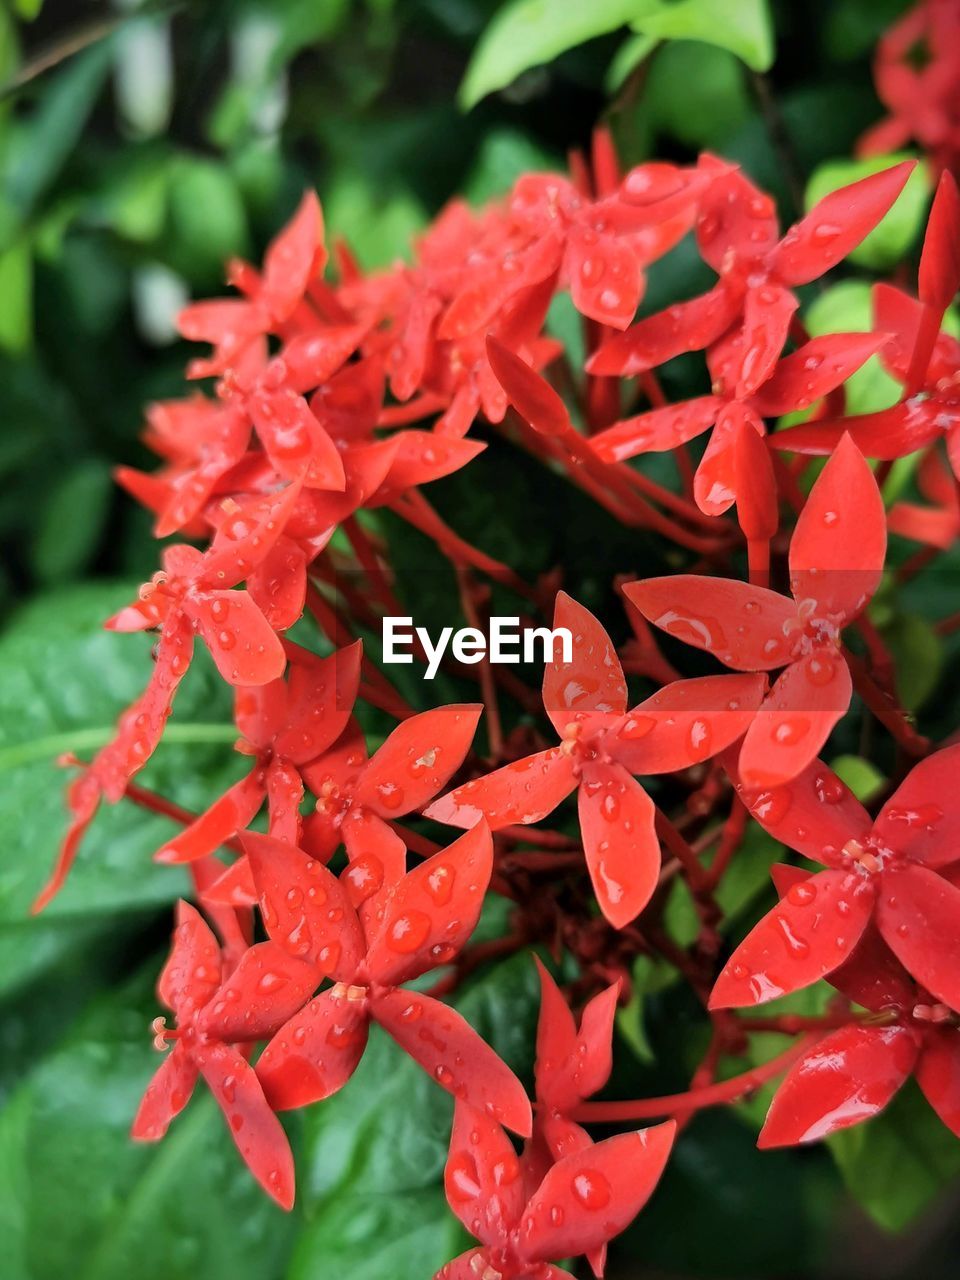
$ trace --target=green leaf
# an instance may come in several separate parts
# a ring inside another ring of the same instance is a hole
[[[869,761],[855,755],[841,755],[830,761],[830,766],[862,804],[868,804],[883,788],[887,778]]]
[[[174,239],[171,256],[175,266],[190,278],[221,274],[223,261],[232,256],[242,256],[249,252],[249,237],[246,214],[235,179],[225,164],[184,155],[178,159],[170,181],[170,217]]]
[[[497,129],[486,133],[464,188],[464,196],[478,206],[505,194],[522,174],[560,167],[555,159],[531,140],[526,134],[510,129]]]
[[[13,354],[22,354],[31,345],[33,326],[33,268],[31,247],[26,237],[22,237],[0,253],[0,348]]]
[[[25,1256],[24,1276],[34,1280],[127,1280],[134,1274],[144,1280],[252,1280],[283,1272],[293,1222],[266,1198],[237,1155],[216,1104],[199,1086],[195,1099],[160,1144],[136,1144],[129,1139],[129,1127],[143,1089],[161,1060],[151,1047],[149,1020],[155,1007],[152,969],[134,983],[94,1004],[64,1044],[35,1067],[0,1113],[0,1185],[15,1178],[16,1194],[3,1197],[4,1254]]]
[[[849,261],[874,270],[885,271],[898,264],[920,237],[931,188],[928,166],[921,161],[916,166],[899,198],[874,230],[848,256]],[[854,159],[831,160],[818,166],[809,181],[805,193],[805,205],[808,210],[823,197],[839,188],[888,168],[909,157],[905,152],[887,155]]]
[[[37,576],[46,583],[52,583],[73,577],[86,567],[99,542],[110,508],[113,486],[109,467],[100,459],[90,459],[76,463],[54,482],[39,515],[37,529],[31,549],[31,561]]]
[[[804,324],[812,337],[841,332],[870,332],[873,328],[871,285],[858,281],[845,281],[828,287],[809,307],[804,316]],[[900,385],[884,370],[878,358],[873,356],[847,380],[845,386],[847,411],[852,414],[873,412],[896,403],[901,393]]]
[[[896,684],[899,700],[907,711],[914,712],[921,708],[936,688],[944,667],[944,642],[927,620],[917,614],[901,612],[896,614],[883,632],[883,638],[890,649],[896,665]]]
[[[480,38],[459,90],[459,103],[466,111],[487,95],[508,85],[524,71],[550,61],[573,47],[626,25],[646,6],[645,0],[593,0],[588,4],[572,3],[568,0],[513,0],[500,8]]]
[[[71,749],[86,757],[111,737],[117,715],[143,689],[150,672],[151,636],[123,636],[102,631],[102,620],[136,593],[132,586],[101,585],[61,590],[20,611],[0,640],[0,922],[20,922],[18,940],[0,953],[11,962],[0,969],[0,990],[16,985],[34,972],[31,937],[36,937],[51,961],[74,941],[72,934],[48,930],[49,920],[107,918],[107,913],[166,904],[185,888],[186,879],[180,871],[152,863],[149,856],[174,830],[170,822],[127,803],[103,807],[83,844],[66,887],[39,921],[27,919],[29,905],[48,873],[67,822],[61,796],[69,775],[55,765],[56,756]],[[144,783],[191,809],[203,809],[244,769],[227,744],[234,740],[229,695],[202,649],[180,692],[166,740],[141,776]]]
[[[322,1276],[341,1276],[356,1280],[398,1280],[402,1277],[428,1277],[472,1243],[448,1207],[440,1184],[413,1193],[385,1195],[362,1193],[332,1197],[310,1221],[298,1244],[286,1280],[315,1280]]]
[[[679,41],[662,46],[651,62],[640,105],[655,132],[664,133],[692,147],[715,147],[737,130],[750,115],[751,106],[740,62],[729,50],[697,41]]]
[[[400,258],[409,259],[412,238],[427,223],[426,211],[411,191],[401,188],[385,192],[379,191],[360,173],[341,170],[324,189],[324,215],[332,233],[342,236],[363,267],[367,270],[385,266]]]
[[[105,38],[72,58],[51,79],[35,110],[14,132],[5,161],[4,199],[22,216],[26,216],[51,185],[70,156],[94,106],[111,66],[112,43]]]
[[[617,92],[637,66],[646,59],[658,43],[654,37],[638,34],[634,34],[627,37],[621,44],[610,64],[604,79],[604,87],[609,95]]]
[[[853,1196],[880,1226],[890,1231],[903,1231],[960,1173],[960,1143],[938,1118],[915,1085],[911,1081],[880,1116],[867,1123],[854,1126],[828,1139],[827,1144]]]
[[[647,0],[639,5],[641,11],[631,24],[637,32],[652,38],[698,40],[724,48],[735,54],[754,70],[763,72],[772,65],[774,57],[773,29],[767,0],[691,0]]]

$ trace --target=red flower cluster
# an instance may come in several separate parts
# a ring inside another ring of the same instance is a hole
[[[713,1081],[722,1053],[750,1031],[750,1016],[713,1014],[714,1044],[689,1093],[637,1103],[587,1103],[608,1081],[615,1004],[629,994],[631,960],[642,951],[664,954],[713,1010],[756,1004],[826,977],[849,999],[841,1024],[796,1062],[772,1109],[761,1143],[804,1141],[877,1112],[912,1068],[943,1120],[959,1132],[960,907],[953,747],[921,760],[873,820],[818,757],[856,691],[908,753],[928,750],[891,699],[866,610],[884,571],[888,525],[880,487],[864,456],[896,457],[946,436],[956,470],[959,348],[939,327],[960,279],[960,204],[949,176],[939,186],[921,264],[918,301],[884,284],[877,289],[877,333],[806,338],[794,289],[831,269],[884,217],[909,175],[903,164],[832,194],[781,237],[772,201],[732,166],[707,155],[692,169],[651,162],[621,177],[606,136],[573,177],[530,175],[486,210],[450,205],[418,243],[413,264],[364,275],[343,245],[329,274],[320,206],[311,194],[267,252],[262,271],[238,262],[229,271],[240,297],[187,307],[181,332],[212,347],[189,376],[213,380],[213,393],[153,407],[146,436],[163,461],[156,475],[123,470],[121,482],[157,514],[157,534],[190,538],[163,551],[163,568],[107,626],[158,632],[152,677],[108,744],[69,787],[72,823],[39,908],[59,889],[100,802],[129,797],[184,823],[155,856],[191,868],[199,910],[183,903],[159,994],[177,1027],[156,1023],[157,1048],[172,1044],[136,1116],[134,1137],[159,1139],[202,1075],[222,1106],[239,1151],[266,1190],[286,1207],[294,1200],[293,1160],[276,1112],[317,1102],[348,1086],[375,1023],[457,1100],[445,1186],[452,1209],[481,1244],[440,1271],[449,1280],[559,1277],[553,1261],[583,1252],[601,1275],[606,1246],[651,1195],[673,1144],[674,1123],[593,1143],[582,1120],[684,1115],[757,1084]],[[628,525],[662,534],[701,571],[622,584],[635,634],[620,656],[597,618],[545,579],[534,589],[454,533],[419,488],[468,464],[485,445],[465,437],[477,418],[541,457]],[[535,619],[570,629],[574,658],[547,663],[541,699],[555,738],[527,723],[504,736],[496,695],[503,689],[534,719],[540,702],[521,680],[471,665],[483,702],[415,713],[351,636],[395,609],[385,548],[364,513],[386,506],[431,537],[456,568],[468,621],[478,620],[484,574],[518,591]],[[470,941],[490,885],[515,904],[516,931],[496,948],[535,943],[570,954],[581,1023],[544,967],[533,1108],[519,1079],[442,996],[497,950]],[[132,782],[159,744],[198,633],[234,694],[238,750],[252,759],[248,774],[195,817]],[[715,893],[750,815],[775,838],[826,869],[777,873],[784,898],[722,964]],[[649,267],[689,232],[719,280],[709,293],[633,323]],[[890,527],[945,548],[960,527],[940,461],[931,454],[922,476],[937,512],[897,507]],[[864,421],[844,417],[844,381],[876,351],[905,388],[901,403]],[[545,324],[549,302],[564,289],[584,319],[588,353],[583,383]],[[677,354],[703,351],[712,393],[667,405],[654,370]],[[685,880],[703,928],[695,954],[674,945],[660,926],[666,887]],[[739,672],[677,678],[648,623]],[[626,458],[673,450],[684,491],[662,487]],[[371,756],[355,713],[359,702],[401,722]],[[330,643],[323,657],[286,635],[306,608]],[[339,602],[329,590],[347,546],[365,585]],[[580,836],[537,826],[576,791]],[[438,848],[410,816],[421,814],[465,833]],[[695,470],[685,446],[712,425],[713,434]],[[483,708],[490,749],[483,759],[470,748]],[[803,453],[833,455],[810,487]],[[661,686],[634,701],[624,670]],[[781,433],[773,419],[803,409],[813,420]],[[872,661],[842,640],[856,626]],[[268,835],[248,831],[265,805]],[[439,969],[431,990],[406,984]],[[735,576],[745,549],[750,582]]]
[[[955,0],[921,0],[881,37],[873,63],[876,92],[890,115],[865,133],[860,140],[857,148],[862,155],[884,155],[914,140],[928,153],[936,169],[960,170],[960,6]]]

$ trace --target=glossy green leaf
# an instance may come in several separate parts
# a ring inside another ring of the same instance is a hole
[[[225,165],[184,155],[179,158],[170,181],[170,217],[175,239],[172,247],[174,264],[191,276],[208,273],[220,276],[225,258],[249,253],[249,236],[245,210],[234,177]]]
[[[828,1139],[827,1143],[853,1196],[874,1220],[887,1231],[900,1231],[916,1219],[960,1174],[960,1144],[930,1108],[916,1086],[910,1083],[902,1089],[882,1115],[869,1123],[854,1126]]]
[[[724,48],[734,53],[755,71],[765,71],[772,65],[774,54],[773,29],[767,0],[649,0],[638,6],[639,12],[631,24],[635,30],[646,36],[661,39],[698,40]]]
[[[0,348],[15,355],[24,352],[31,344],[33,325],[33,267],[31,246],[26,237],[22,237],[0,253]]]
[[[155,1007],[151,973],[93,1005],[64,1043],[32,1070],[0,1113],[0,1188],[13,1183],[13,1195],[1,1197],[5,1279],[7,1255],[24,1260],[23,1280],[126,1280],[132,1275],[151,1280],[261,1280],[284,1266],[294,1220],[287,1218],[263,1194],[238,1157],[216,1104],[201,1089],[160,1145],[132,1143],[128,1129],[145,1085],[161,1060],[151,1047],[149,1020]]]
[[[645,0],[596,0],[588,4],[571,3],[567,0],[513,0],[500,8],[484,32],[475,50],[459,91],[460,105],[467,110],[490,93],[505,87],[524,71],[548,62],[577,45],[626,25],[647,7]]]
[[[86,568],[96,548],[110,511],[114,488],[109,469],[101,460],[89,459],[77,463],[55,481],[39,514],[38,525],[31,549],[31,560],[37,576],[46,583],[52,583],[73,577]]]

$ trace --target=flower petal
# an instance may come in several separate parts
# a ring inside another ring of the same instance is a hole
[[[928,990],[935,998],[960,1011],[960,889],[927,867],[909,864],[884,870],[878,900],[877,923],[884,939],[914,979]]]
[[[491,334],[486,338],[486,353],[494,374],[518,414],[535,430],[546,435],[561,437],[573,430],[569,414],[563,401],[550,384],[517,355],[506,347]]]
[[[203,1032],[212,1038],[232,1042],[249,1042],[271,1036],[311,998],[323,978],[316,967],[307,960],[294,957],[276,942],[268,940],[248,947],[233,970],[203,1009],[198,1021]]]
[[[297,765],[315,758],[332,746],[346,729],[355,701],[359,684],[362,642],[357,641],[326,657],[307,662],[291,662],[288,680],[288,709],[286,725],[275,740],[276,753]]]
[[[673,1120],[646,1129],[616,1136],[566,1156],[552,1168],[530,1200],[521,1226],[520,1245],[524,1258],[531,1262],[581,1254],[597,1248],[625,1229],[651,1196],[668,1161],[677,1128]]]
[[[277,1111],[299,1108],[327,1098],[342,1088],[356,1069],[366,1047],[369,1023],[366,1001],[338,995],[335,986],[316,997],[284,1024],[264,1050],[256,1065],[256,1072],[269,1105]]]
[[[543,683],[543,703],[548,716],[560,736],[564,736],[568,725],[586,712],[621,716],[626,710],[626,682],[616,651],[605,630],[588,610],[562,591],[557,594],[554,613],[554,629],[568,629],[572,639],[572,661],[568,664],[556,658],[546,665]]]
[[[789,665],[778,678],[746,733],[738,764],[740,776],[745,786],[753,790],[779,787],[795,778],[811,764],[825,743],[832,729],[848,709],[852,693],[852,682],[846,662],[834,648],[817,649]]]
[[[808,407],[841,385],[888,341],[885,333],[844,333],[816,337],[804,344],[796,351],[780,360],[769,379],[758,390],[753,401],[754,408],[763,417],[775,417]]]
[[[703,762],[741,737],[754,721],[766,690],[766,678],[761,674],[699,677],[670,683],[630,711],[623,722],[604,737],[602,746],[620,763],[634,774],[657,774],[673,772]]]
[[[648,903],[657,885],[661,864],[660,846],[655,831],[655,806],[638,782],[620,765],[595,761],[585,766],[578,794],[579,819],[584,852],[598,904],[606,919],[617,929],[634,920]]]
[[[734,952],[720,974],[710,998],[710,1009],[758,1005],[805,987],[834,971],[852,952],[870,919],[875,899],[873,883],[858,874],[837,869],[827,869],[792,887],[784,899],[761,919]]]
[[[886,516],[882,497],[870,466],[849,436],[844,436],[816,481],[798,519],[790,545],[789,558],[791,589],[801,607],[807,599],[816,602],[816,616],[828,615],[843,626],[858,615],[875,592],[882,576],[886,547]]]
[[[794,1064],[775,1095],[757,1143],[760,1149],[812,1142],[879,1114],[912,1072],[918,1054],[917,1035],[905,1026],[870,1027],[853,1024],[839,1029],[818,1042]]]
[[[356,789],[356,800],[383,818],[395,818],[419,808],[437,794],[461,765],[469,750],[482,710],[482,704],[455,704],[408,717],[390,734],[362,771]]]
[[[851,839],[863,840],[871,827],[870,816],[842,780],[818,759],[791,780],[775,787],[759,789],[745,787],[736,766],[735,751],[730,751],[724,759],[724,765],[748,811],[773,838],[809,858],[834,866],[838,865],[844,845]]]
[[[707,293],[642,319],[625,331],[608,337],[587,361],[586,371],[593,376],[635,376],[656,367],[685,352],[705,349],[718,339],[734,320],[739,309],[740,301],[737,291],[721,283]]]
[[[386,986],[404,982],[454,958],[476,927],[492,871],[493,845],[489,827],[482,819],[450,845],[407,872],[387,898],[380,928],[367,953],[367,967],[373,980]]]
[[[927,1100],[945,1125],[956,1135],[960,1137],[960,1041],[955,1028],[931,1028],[926,1032],[915,1074],[917,1081]]]
[[[943,867],[956,860],[960,846],[960,789],[956,786],[960,764],[960,744],[936,752],[916,764],[892,797],[885,803],[874,824],[874,832],[883,843],[911,860],[933,868]]]
[[[643,453],[670,450],[698,436],[715,422],[723,403],[719,397],[708,395],[653,409],[639,415],[618,422],[591,438],[590,445],[599,458],[606,462],[618,462]]]
[[[219,986],[221,975],[221,959],[220,946],[214,934],[201,915],[191,904],[181,900],[177,904],[176,921],[172,949],[158,980],[158,994],[165,1005],[176,1012],[178,1019],[186,1020],[205,1005]]]
[[[502,1127],[486,1113],[459,1100],[455,1108],[449,1151],[444,1171],[444,1184],[448,1205],[467,1231],[488,1246],[503,1246],[518,1223],[524,1206],[523,1183],[519,1161],[510,1140]]]
[[[272,837],[248,831],[240,839],[250,862],[264,924],[270,936],[293,957],[314,964],[320,973],[345,981],[352,981],[365,952],[362,930],[343,885],[321,862],[311,859],[301,850]]]
[[[806,216],[788,230],[773,255],[773,263],[780,278],[789,285],[804,284],[819,277],[839,262],[873,230],[897,199],[915,166],[916,161],[904,161],[887,169],[859,180],[830,193],[818,202]]]
[[[228,1045],[218,1044],[211,1048],[206,1048],[198,1055],[201,1073],[225,1115],[231,1136],[244,1161],[260,1185],[285,1210],[292,1209],[295,1193],[295,1178],[293,1158],[285,1132],[265,1099],[261,1085],[253,1069],[242,1055]]]
[[[191,862],[211,854],[235,834],[247,827],[262,805],[265,793],[264,776],[258,765],[251,772],[232,786],[202,814],[170,840],[160,847],[154,856],[156,861],[164,863],[178,863]]]
[[[186,1106],[193,1092],[199,1073],[191,1058],[179,1044],[175,1044],[173,1050],[165,1057],[149,1083],[140,1103],[131,1128],[131,1137],[137,1141],[157,1141],[164,1136],[171,1122]]]
[[[521,1136],[529,1136],[532,1122],[530,1103],[520,1082],[509,1068],[459,1013],[437,1000],[422,994],[395,989],[375,996],[371,1002],[371,1015],[411,1057],[442,1087],[462,1101],[494,1118],[500,1124]]]
[[[254,685],[265,684],[280,677],[284,671],[286,660],[282,644],[251,596],[245,590],[192,592],[185,600],[185,611],[201,633],[222,678],[232,685]]]
[[[713,654],[728,666],[745,671],[768,671],[782,666],[790,660],[794,645],[791,631],[796,627],[797,615],[795,603],[779,593],[733,580],[679,574],[624,584],[622,591],[649,621],[670,635]]]
[[[434,802],[424,811],[425,815],[439,822],[463,828],[470,828],[482,817],[494,832],[505,826],[534,824],[553,811],[576,786],[572,757],[558,746],[518,760],[462,785]]]

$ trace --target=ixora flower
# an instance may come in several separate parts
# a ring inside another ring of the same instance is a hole
[[[561,591],[557,598],[553,627],[569,630],[573,637],[573,663],[551,662],[544,667],[543,704],[561,745],[530,755],[456,788],[426,809],[426,816],[467,829],[483,816],[494,831],[509,825],[537,823],[576,789],[583,847],[597,900],[605,917],[618,929],[633,920],[648,902],[656,886],[661,862],[653,802],[632,774],[663,774],[699,764],[744,734],[755,715],[765,689],[765,677],[709,677],[672,683],[628,712],[626,680],[610,638],[590,612]]]
[[[300,489],[293,484],[272,499],[254,499],[224,521],[206,553],[187,545],[170,546],[163,555],[164,569],[142,588],[138,600],[107,621],[106,628],[117,631],[161,629],[153,672],[145,692],[122,715],[114,739],[98,752],[91,764],[69,785],[67,799],[72,821],[59,850],[53,873],[35,901],[33,911],[40,911],[63,886],[83,837],[103,798],[114,804],[121,799],[131,778],[147,763],[161,739],[177,688],[190,667],[195,630],[201,633],[222,677],[234,685],[266,684],[282,675],[286,660],[281,642],[248,590],[229,590],[256,570],[280,536]]]
[[[682,574],[623,585],[623,592],[648,620],[670,634],[713,654],[726,665],[740,670],[771,671],[784,667],[746,733],[738,764],[745,786],[778,786],[800,773],[814,758],[849,705],[853,683],[840,649],[840,631],[860,614],[880,583],[886,548],[886,520],[882,499],[872,472],[852,441],[845,436],[815,483],[794,530],[789,551],[791,598],[761,587],[729,580]]]
[[[523,1155],[525,1179],[529,1185],[539,1185],[555,1162],[594,1145],[590,1135],[570,1117],[572,1112],[583,1101],[605,1085],[612,1069],[612,1039],[620,982],[614,983],[585,1004],[578,1026],[563,995],[545,967],[536,959],[541,991],[541,999],[536,1041],[535,1082],[536,1102],[532,1135],[525,1145]],[[585,1252],[595,1274],[600,1277],[605,1269],[606,1241]]]
[[[842,260],[881,221],[902,190],[915,163],[907,161],[828,194],[781,238],[773,201],[736,169],[718,175],[701,198],[696,228],[698,250],[705,262],[719,274],[719,282],[709,293],[643,319],[622,334],[610,336],[586,363],[589,374],[606,376],[636,376],[682,353],[709,347],[734,326],[732,355],[725,373],[725,387],[739,397],[751,396],[763,385],[784,348],[792,318],[798,305],[793,288],[818,278]]]
[[[340,879],[300,850],[266,836],[244,835],[264,923],[272,941],[250,948],[217,998],[204,1025],[210,1034],[240,1038],[251,1009],[258,1024],[260,1007],[289,1014],[261,1055],[256,1070],[269,1103],[277,1110],[303,1106],[330,1096],[347,1082],[363,1055],[371,1020],[379,1024],[441,1087],[483,1109],[520,1134],[530,1133],[530,1106],[524,1090],[511,1071],[457,1012],[431,996],[404,990],[402,984],[454,959],[475,928],[492,870],[492,839],[482,821],[447,848],[405,873],[405,848],[398,837],[374,824],[364,839],[364,852],[351,859]],[[308,1000],[323,978],[330,976],[335,984]]]
[[[293,218],[266,250],[262,275],[247,264],[236,260],[230,267],[230,278],[244,296],[238,299],[221,299],[190,304],[179,316],[181,334],[189,340],[211,343],[215,349],[209,359],[193,362],[190,373],[197,378],[220,374],[237,366],[266,333],[280,333],[302,303],[311,285],[318,282],[327,259],[322,212],[315,193],[307,192]]]
[[[503,1129],[491,1118],[458,1099],[444,1178],[448,1204],[469,1232],[481,1242],[481,1247],[464,1253],[438,1271],[434,1280],[560,1280],[566,1273],[551,1262],[578,1254],[595,1254],[627,1227],[654,1191],[668,1159],[676,1129],[674,1121],[592,1143],[561,1158],[538,1180],[533,1180]]]
[[[163,845],[155,856],[158,861],[172,863],[191,862],[211,854],[237,832],[247,828],[266,798],[270,817],[269,834],[295,845],[301,841],[300,806],[305,792],[301,770],[333,745],[347,726],[354,705],[360,676],[361,642],[321,659],[299,648],[288,666],[287,677],[263,685],[238,689],[235,696],[235,718],[241,737],[236,749],[254,757],[254,767],[177,836]]]
[[[222,966],[219,942],[198,912],[189,903],[179,902],[173,949],[158,982],[159,999],[176,1014],[176,1029],[166,1030],[164,1018],[155,1020],[156,1046],[161,1051],[174,1044],[147,1088],[132,1127],[132,1136],[142,1142],[162,1139],[172,1121],[186,1105],[201,1075],[224,1112],[232,1139],[258,1182],[284,1209],[291,1209],[294,1199],[294,1163],[285,1132],[267,1102],[255,1072],[242,1053],[210,1032],[203,1017],[221,987]],[[249,1039],[267,1033],[272,1023],[254,1024],[252,1013],[245,1026]]]
[[[727,761],[743,801],[753,817],[776,839],[827,868],[793,883],[784,899],[761,920],[735,950],[717,980],[710,1000],[713,1009],[761,1004],[833,973],[852,955],[872,919],[884,941],[916,982],[951,1009],[960,1009],[960,890],[942,872],[958,859],[960,808],[955,780],[960,748],[954,745],[919,762],[873,820],[834,773],[818,760],[786,786],[759,791],[743,787],[733,760]]]
[[[926,150],[935,166],[947,169],[956,168],[960,155],[960,141],[958,77],[960,70],[960,10],[954,0],[919,0],[880,38],[873,63],[876,93],[891,114],[868,130],[859,140],[856,151],[863,155],[885,155],[914,140]]]
[[[930,214],[919,267],[917,300],[887,284],[873,288],[875,325],[890,336],[879,356],[888,372],[905,387],[901,401],[887,409],[837,420],[802,424],[776,434],[772,441],[777,448],[810,455],[829,453],[843,433],[849,433],[865,455],[886,460],[907,455],[943,437],[955,475],[960,476],[960,342],[939,330],[942,320],[960,285],[960,195],[951,174],[942,174]]]
[[[707,357],[714,392],[710,395],[655,409],[619,422],[596,435],[590,443],[597,456],[608,462],[621,461],[645,452],[670,450],[715,427],[695,475],[694,494],[699,508],[708,515],[723,515],[746,487],[750,501],[757,502],[756,487],[765,484],[775,507],[777,486],[770,469],[748,468],[743,486],[738,481],[740,468],[738,430],[745,426],[762,438],[766,435],[763,420],[807,408],[843,384],[887,340],[882,334],[838,334],[815,338],[770,367],[760,385],[749,394],[739,393],[736,382],[728,382],[731,371],[735,380],[741,363],[742,334],[736,333],[715,343]]]
[[[757,1144],[762,1148],[814,1141],[878,1115],[912,1073],[934,1111],[951,1131],[960,1137],[960,1015],[916,985],[887,945],[873,922],[868,924],[852,955],[828,979],[841,993],[873,1015],[838,1028],[801,1055],[776,1092]],[[777,891],[785,895],[808,878],[801,868],[782,865],[772,868]]]

